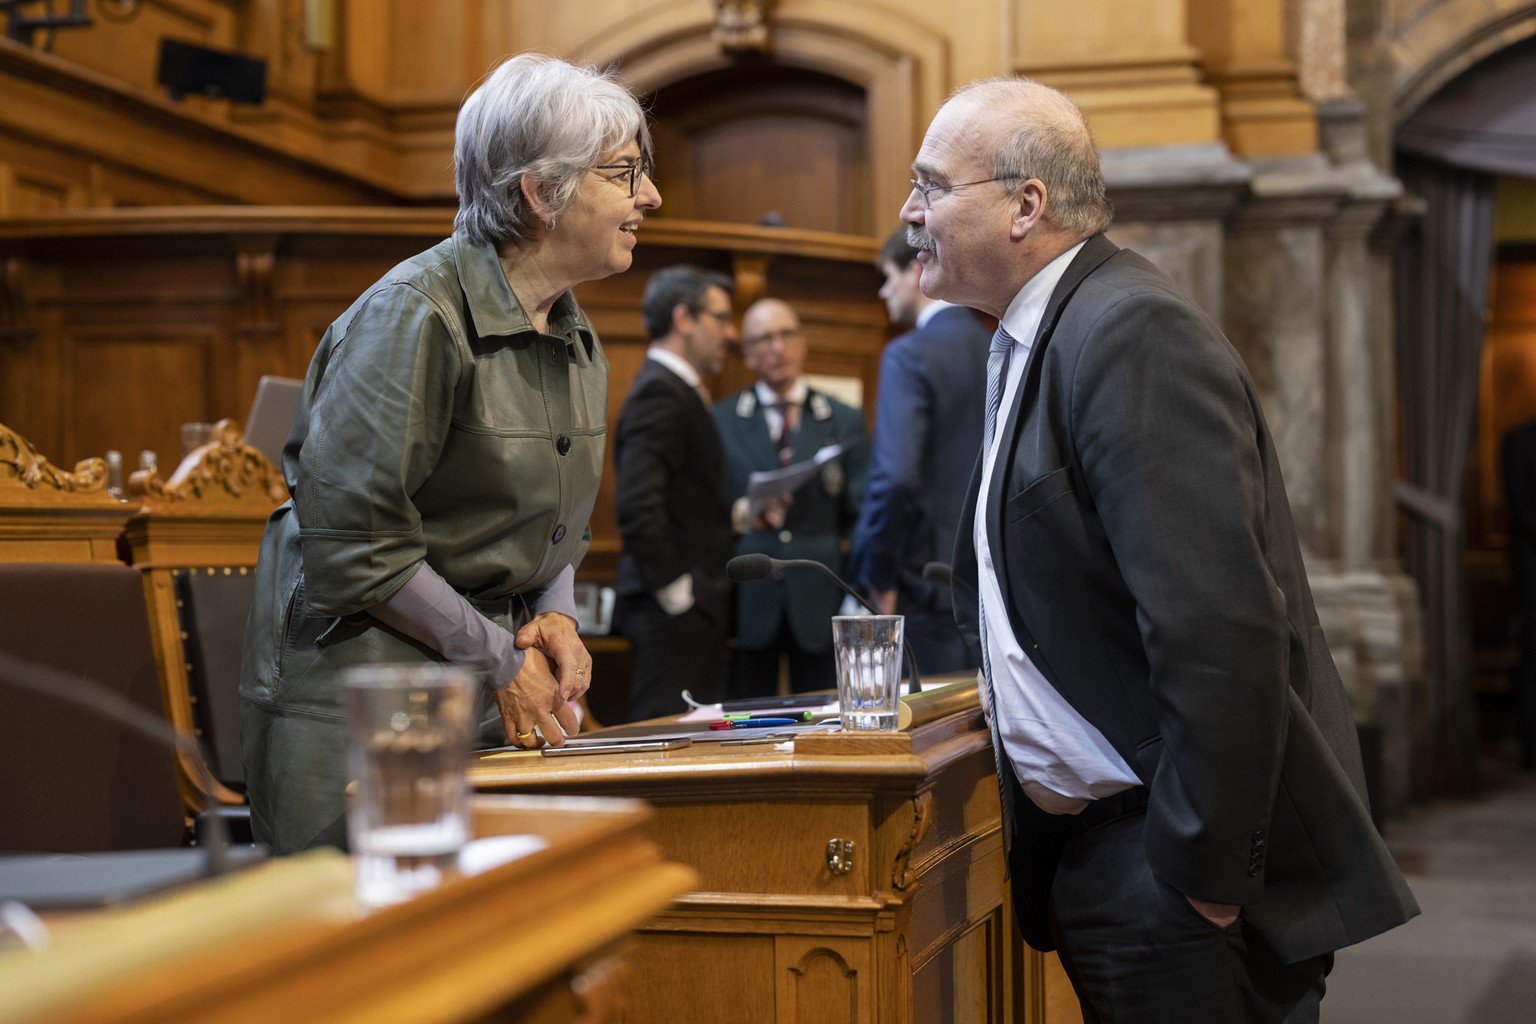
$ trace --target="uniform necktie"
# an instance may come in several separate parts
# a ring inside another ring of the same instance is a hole
[[[978,601],[983,671],[990,713],[988,718],[998,777],[1001,813],[1001,827],[1005,858],[1005,878],[1015,827],[1014,787],[1009,784],[1013,770],[1002,741],[999,722],[999,711],[991,666],[984,602]],[[1015,340],[999,325],[989,349],[987,404],[985,419],[983,457],[990,458],[1006,378]],[[978,511],[987,508],[986,495],[978,495]]]
[[[780,418],[780,428],[775,441],[780,469],[786,467],[792,462],[796,431],[792,418],[796,408],[795,404],[787,401],[777,401],[771,406],[778,411]]]

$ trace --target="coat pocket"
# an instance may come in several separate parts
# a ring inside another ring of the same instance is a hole
[[[1062,467],[1036,479],[1006,502],[1006,517],[1008,522],[1018,522],[1036,513],[1052,502],[1075,491],[1071,470],[1067,467]]]

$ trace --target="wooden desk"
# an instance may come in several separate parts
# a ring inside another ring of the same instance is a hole
[[[704,1021],[738,1024],[929,1024],[933,1022],[1044,1022],[1065,991],[1057,966],[1016,940],[1004,886],[998,796],[991,745],[971,681],[914,697],[914,725],[899,734],[802,736],[788,753],[769,744],[725,747],[703,743],[664,753],[545,758],[533,753],[483,754],[469,769],[477,790],[621,795],[645,798],[656,810],[647,830],[666,856],[698,871],[699,887],[641,930],[634,942],[631,1024]]]
[[[633,801],[477,797],[476,828],[481,835],[537,833],[550,845],[518,860],[360,919],[350,917],[350,872],[334,857],[315,862],[316,875],[275,885],[258,873],[300,865],[281,860],[167,899],[187,899],[185,906],[141,908],[149,914],[105,935],[87,936],[88,920],[42,955],[16,950],[0,955],[0,1019],[77,1024],[199,1022],[479,1022],[619,1024],[627,982],[623,937],[695,882],[691,870],[664,861],[643,832],[648,810]],[[64,979],[48,1009],[19,1012],[18,1003],[48,970]],[[244,899],[219,901],[215,887],[229,883],[244,890],[222,893]],[[221,929],[221,934],[189,943],[187,931]],[[154,941],[179,952],[156,958]],[[123,956],[139,956],[146,964],[123,963]],[[277,908],[261,905],[286,898]]]

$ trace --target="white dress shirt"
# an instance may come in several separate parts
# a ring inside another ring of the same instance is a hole
[[[796,380],[782,398],[765,383],[759,381],[753,386],[760,405],[763,409],[770,437],[776,439],[782,435],[785,413],[783,405],[792,405],[797,407],[797,412],[803,410],[808,397],[808,386],[804,378]],[[794,426],[798,426],[798,419]]]
[[[988,660],[993,671],[994,709],[1005,751],[1025,795],[1048,813],[1078,813],[1088,802],[1134,786],[1141,781],[1098,730],[1081,716],[1040,673],[1011,629],[987,532],[986,500],[1001,439],[1050,296],[1082,244],[1056,258],[1026,283],[1007,308],[1001,323],[1017,343],[1011,355],[993,443],[985,457],[974,534],[978,563],[980,599],[986,624]],[[1009,562],[1028,561],[1029,551],[1006,551]]]

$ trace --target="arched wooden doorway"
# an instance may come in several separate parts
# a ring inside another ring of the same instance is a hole
[[[867,132],[867,98],[864,88],[823,73],[753,60],[696,75],[663,87],[654,94],[652,108],[656,129],[658,180],[665,185],[667,199],[659,215],[693,219],[751,223],[868,235],[878,233],[895,214],[876,223],[871,201]]]

